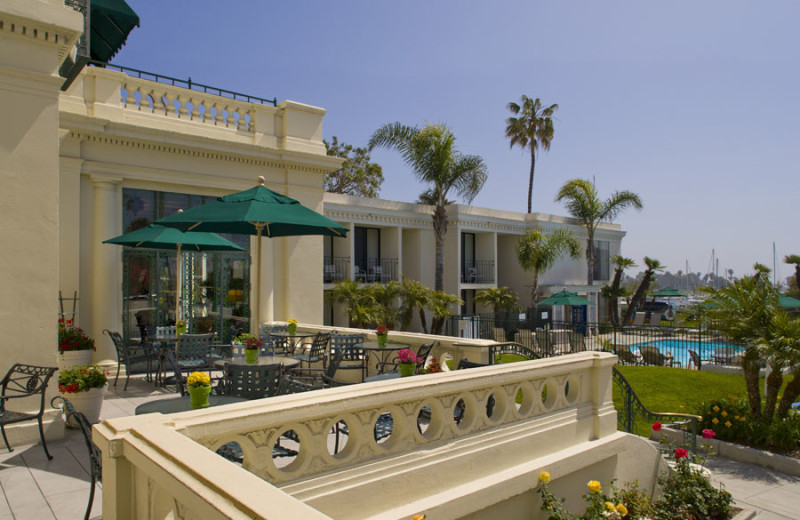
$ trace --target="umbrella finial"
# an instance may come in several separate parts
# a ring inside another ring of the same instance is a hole
[[[260,186],[264,186],[265,184],[265,177],[263,176],[259,176],[258,179],[257,179]]]

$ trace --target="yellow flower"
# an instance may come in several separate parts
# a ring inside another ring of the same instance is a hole
[[[740,419],[741,422],[745,422],[746,419],[745,416],[742,416]]]
[[[734,416],[734,420],[739,420],[740,418],[740,416],[736,415]]]
[[[613,503],[609,502],[605,502],[604,505],[605,509],[609,512],[615,512],[615,507]]]
[[[624,516],[628,514],[628,511],[624,504],[618,504],[616,507],[617,512],[622,516]]]
[[[719,412],[720,409],[719,406],[716,405],[712,408],[714,412]]]
[[[729,421],[727,421],[724,423],[726,427],[730,428],[732,425],[733,424]]]
[[[722,411],[721,413],[722,417],[727,417],[728,413],[726,411]]]
[[[593,480],[587,483],[588,489],[589,487],[590,492],[594,493],[598,493],[601,489],[601,485],[599,481]]]
[[[187,379],[187,384],[189,387],[193,387],[210,386],[210,378],[208,374],[204,372],[197,372],[197,371],[190,374]]]
[[[551,479],[549,472],[545,471],[544,471],[540,473],[539,477],[539,481],[545,483],[549,483]]]
[[[718,425],[719,421],[717,418],[713,418],[712,421],[712,423],[716,425],[717,423]]]
[[[425,520],[426,516],[425,514],[417,514],[412,517],[412,520]]]
[[[290,324],[298,325],[298,320],[294,319],[289,319],[288,322]]]

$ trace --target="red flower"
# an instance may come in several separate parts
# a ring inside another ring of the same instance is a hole
[[[715,437],[715,433],[713,430],[709,429],[704,429],[702,433],[704,439],[712,439]]]
[[[652,428],[653,431],[658,432],[660,431],[662,427],[662,423],[658,422],[654,422],[656,423],[653,423]]]
[[[675,450],[675,454],[676,460],[679,460],[688,456],[688,453],[686,449],[678,448]]]

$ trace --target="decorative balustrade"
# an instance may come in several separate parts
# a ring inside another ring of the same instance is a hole
[[[254,104],[160,83],[126,75],[120,89],[122,105],[127,109],[150,113],[167,117],[192,121],[239,130],[250,133],[255,132],[255,108]]]
[[[359,485],[368,486],[387,476],[378,467],[385,463],[396,469],[403,465],[420,464],[418,472],[432,464],[448,465],[468,455],[445,454],[444,447],[462,450],[480,440],[481,449],[468,456],[478,475],[493,464],[515,468],[524,457],[539,457],[600,438],[614,439],[616,418],[611,400],[611,370],[615,357],[604,353],[588,352],[560,358],[501,365],[321,390],[166,416],[153,415],[109,420],[96,428],[95,435],[104,455],[104,478],[110,493],[104,492],[104,516],[113,517],[136,500],[148,502],[147,509],[175,508],[187,518],[202,514],[206,517],[289,518],[291,509],[304,518],[338,517],[320,503],[321,488],[305,485],[336,474],[362,474],[366,467],[374,468],[375,475]],[[405,502],[383,483],[383,496],[366,496],[341,478],[349,493],[358,493],[371,508],[388,508]],[[239,444],[243,453],[242,469],[213,453],[220,447],[233,441]],[[403,479],[411,496],[425,491],[425,479]],[[289,461],[273,458],[278,442],[297,451]],[[255,500],[245,492],[254,489],[253,474],[269,483]],[[328,442],[331,430],[345,431],[338,451]],[[535,442],[533,451],[508,444]],[[390,421],[389,436],[377,434]],[[548,437],[548,442],[532,441],[536,435]],[[337,502],[352,504],[338,495]],[[243,515],[232,515],[233,508]]]

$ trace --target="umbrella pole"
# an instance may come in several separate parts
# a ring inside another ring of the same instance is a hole
[[[260,302],[261,280],[261,243],[262,231],[266,223],[253,223],[257,230],[256,239],[256,277],[255,289],[253,292],[253,301],[254,303],[251,314],[253,317],[250,324],[250,330],[251,334],[258,334],[258,322],[260,314]]]
[[[176,271],[177,275],[176,286],[175,320],[175,335],[177,339],[179,337],[178,328],[178,322],[180,319],[180,306],[182,283],[182,274],[181,249],[182,245],[178,242],[177,247],[177,266]],[[176,344],[176,356],[177,354],[177,342]]]

